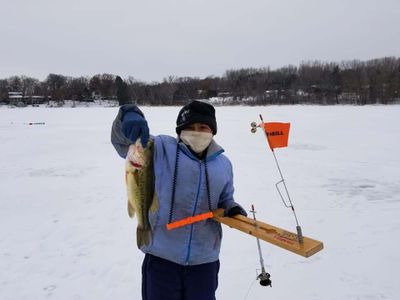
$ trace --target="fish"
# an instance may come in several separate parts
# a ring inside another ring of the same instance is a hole
[[[153,160],[154,146],[153,138],[149,140],[145,148],[143,148],[139,138],[135,143],[129,146],[125,167],[125,175],[128,200],[128,215],[132,218],[136,215],[138,221],[136,233],[137,245],[139,249],[145,245],[149,245],[151,241],[152,231],[149,219],[149,212],[157,212],[159,206],[157,197],[155,191],[154,166]]]

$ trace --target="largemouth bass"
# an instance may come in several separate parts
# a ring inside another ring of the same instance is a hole
[[[148,245],[151,240],[151,226],[149,220],[149,211],[154,212],[158,211],[158,200],[156,196],[154,180],[153,155],[154,143],[151,138],[148,142],[146,148],[143,148],[139,138],[135,144],[130,145],[126,161],[126,180],[128,199],[128,213],[131,218],[136,214],[138,220],[137,231],[137,245],[139,249],[144,245]]]

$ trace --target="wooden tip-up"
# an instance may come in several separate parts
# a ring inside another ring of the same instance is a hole
[[[303,236],[303,242],[299,244],[297,234],[285,230],[274,226],[239,215],[232,217],[224,217],[224,209],[218,209],[213,212],[213,219],[230,227],[251,235],[265,241],[304,257],[309,257],[323,249],[323,243],[319,241]],[[257,222],[257,226],[254,224]]]

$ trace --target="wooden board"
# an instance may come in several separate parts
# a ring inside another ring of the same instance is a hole
[[[305,257],[309,257],[323,249],[323,243],[319,241],[303,236],[303,243],[299,244],[296,234],[274,226],[258,221],[257,222],[258,228],[257,228],[253,219],[240,215],[232,217],[224,217],[224,209],[218,209],[213,212],[213,219],[230,227],[234,228],[277,246],[302,256]]]

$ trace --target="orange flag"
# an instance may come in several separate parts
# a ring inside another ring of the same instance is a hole
[[[170,223],[167,224],[167,229],[170,230],[188,225],[204,220],[211,218],[213,218],[213,213],[211,212],[207,212],[205,213],[189,217]]]
[[[274,148],[287,147],[288,145],[288,139],[289,135],[290,123],[268,122],[269,123],[264,123],[264,129],[266,133],[268,142],[271,149],[272,151]]]

